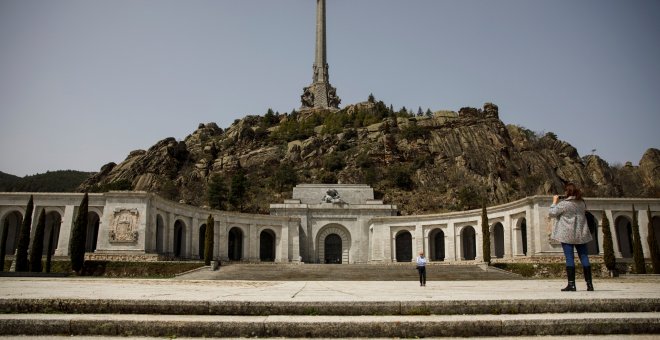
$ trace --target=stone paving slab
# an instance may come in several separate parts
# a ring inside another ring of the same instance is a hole
[[[426,287],[420,287],[416,281],[208,281],[156,279],[56,278],[24,278],[2,277],[0,281],[0,299],[97,299],[120,300],[215,301],[245,301],[249,302],[270,301],[338,301],[439,301],[524,300],[547,299],[564,300],[642,299],[660,299],[660,279],[633,280],[629,279],[606,279],[594,281],[595,291],[587,293],[584,282],[577,282],[578,292],[560,292],[565,285],[565,280],[448,281],[428,282]]]
[[[53,335],[63,334],[82,335],[170,336],[225,337],[229,336],[242,337],[416,337],[443,336],[508,336],[531,335],[614,334],[660,334],[660,313],[581,313],[575,314],[493,315],[461,315],[403,316],[291,316],[284,315],[268,316],[133,315],[91,314],[84,315],[66,314],[0,314],[0,334]]]

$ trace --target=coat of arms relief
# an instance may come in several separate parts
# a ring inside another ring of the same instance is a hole
[[[137,209],[128,209],[120,208],[114,210],[114,216],[110,227],[109,236],[109,241],[112,243],[132,243],[137,241],[138,237],[138,223],[139,213]]]

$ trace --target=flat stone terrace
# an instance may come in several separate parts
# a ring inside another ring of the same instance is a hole
[[[578,282],[578,292],[560,292],[565,280],[506,280],[428,281],[426,287],[420,287],[416,281],[287,281],[132,279],[64,278],[29,278],[5,277],[0,280],[0,335],[66,335],[220,337],[415,337],[622,334],[660,334],[660,279],[655,276],[634,278],[598,279],[594,282],[596,292],[586,292],[584,282]]]

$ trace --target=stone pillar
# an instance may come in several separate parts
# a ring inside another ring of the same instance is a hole
[[[245,257],[249,261],[260,261],[259,252],[259,239],[260,235],[258,233],[258,227],[255,223],[248,224],[248,230],[246,234],[245,232],[244,239],[244,248],[246,248],[247,252],[244,250]]]
[[[165,222],[163,247],[164,252],[168,255],[172,255],[174,251],[173,244],[173,237],[174,232],[175,216],[173,212],[168,212],[167,217],[167,221]]]
[[[188,258],[193,259],[198,259],[199,251],[199,242],[200,238],[199,231],[199,227],[200,225],[198,217],[191,217],[191,226],[189,234],[191,236],[187,238],[187,243],[188,245],[186,253]],[[202,250],[203,253],[203,247]]]

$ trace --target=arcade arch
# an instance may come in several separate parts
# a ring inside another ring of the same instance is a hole
[[[164,245],[165,226],[163,220],[162,216],[159,214],[157,214],[156,221],[156,253],[161,254],[165,252]]]
[[[243,231],[238,227],[232,227],[228,234],[228,256],[229,260],[236,261],[240,261],[243,257]]]
[[[491,241],[493,246],[493,253],[495,258],[503,258],[505,253],[504,246],[504,228],[502,223],[498,222],[493,225],[491,236],[492,235]]]
[[[199,228],[198,239],[198,255],[199,259],[204,259],[205,244],[206,238],[206,224],[202,224]]]
[[[632,258],[633,241],[632,232],[632,227],[631,222],[629,218],[625,216],[618,216],[615,221],[615,232],[617,241],[616,241],[619,248],[620,253],[623,258]]]
[[[186,227],[184,222],[180,220],[176,220],[174,226],[173,249],[173,253],[174,257],[180,257],[183,255],[185,240],[185,231]]]
[[[331,224],[323,227],[319,232],[316,239],[317,249],[317,263],[335,263],[339,264],[344,263],[349,263],[349,256],[351,241],[350,234],[346,229],[346,228],[338,224]]]
[[[260,234],[259,243],[259,247],[260,251],[259,255],[260,261],[265,262],[274,262],[276,255],[276,247],[275,243],[276,239],[276,236],[274,231],[270,229],[264,229]]]
[[[599,255],[598,232],[598,223],[594,216],[589,212],[585,213],[587,220],[587,222],[592,239],[591,241],[587,243],[588,251],[588,255]]]
[[[462,253],[462,258],[465,260],[476,260],[476,236],[475,229],[471,226],[467,226],[462,228],[460,233],[461,237]]]
[[[4,216],[2,222],[0,232],[1,236],[1,240],[5,240],[5,254],[10,255],[14,254],[17,246],[18,240],[19,230],[22,223],[23,217],[20,211],[13,211]]]
[[[44,244],[43,255],[47,255],[50,248],[50,254],[54,255],[59,243],[60,229],[62,221],[62,217],[58,211],[51,211],[46,214],[45,223]]]
[[[88,221],[86,230],[86,234],[85,251],[88,252],[92,252],[96,251],[98,236],[100,221],[100,217],[96,212],[90,211],[88,213]]]
[[[406,230],[402,230],[396,234],[395,238],[396,258],[396,262],[411,262],[413,258],[412,243],[412,236],[410,232]]]
[[[429,235],[429,252],[428,256],[431,261],[445,261],[445,235],[442,229],[438,228],[432,230]]]

